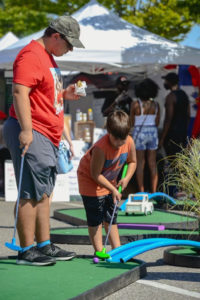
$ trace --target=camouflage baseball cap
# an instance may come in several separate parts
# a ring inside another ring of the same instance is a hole
[[[63,34],[72,46],[78,48],[85,48],[79,39],[80,35],[80,27],[77,21],[73,18],[71,16],[63,15],[52,21],[51,22],[49,25],[49,27],[50,27],[58,32],[58,33]]]

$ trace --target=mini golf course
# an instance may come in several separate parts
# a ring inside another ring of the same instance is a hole
[[[118,220],[119,232],[122,246],[108,252],[111,258],[97,263],[93,263],[93,256],[81,255],[70,261],[57,262],[55,266],[44,267],[22,266],[16,265],[16,257],[0,257],[1,299],[30,300],[40,299],[45,300],[53,300],[57,299],[62,300],[70,299],[79,300],[94,300],[101,299],[134,282],[147,275],[146,266],[144,262],[134,258],[141,253],[162,247],[171,246],[177,246],[164,251],[163,261],[168,264],[186,267],[200,268],[200,239],[197,219],[168,211],[157,210],[151,215],[131,215],[126,216],[123,211],[119,211]],[[62,221],[75,225],[72,227],[68,227],[51,230],[51,241],[55,243],[82,244],[90,244],[86,222],[85,209],[63,209],[54,212],[54,217]]]
[[[0,258],[1,290],[1,299],[8,299],[23,300],[27,299],[32,300],[38,299],[47,300],[53,300],[57,299],[61,300],[72,299],[81,300],[85,299],[89,300],[100,299],[107,296],[145,276],[146,274],[146,268],[144,262],[137,260],[131,260],[125,264],[121,263],[112,263],[104,261],[100,261],[98,264],[94,264],[92,258],[94,257],[86,256],[80,256],[70,261],[57,262],[54,266],[42,267],[16,265],[16,257]]]
[[[154,249],[158,247],[168,246],[172,245],[179,246],[175,251],[183,251],[177,254],[170,251],[165,251],[164,258],[166,263],[182,266],[191,267],[194,265],[199,268],[200,262],[200,250],[196,251],[186,243],[193,243],[199,246],[200,237],[198,227],[198,222],[197,218],[184,215],[180,213],[176,213],[164,210],[154,210],[153,214],[146,216],[142,214],[133,214],[125,215],[125,212],[119,210],[118,215],[118,226],[122,248],[124,245],[138,242],[139,244],[145,242],[145,244],[148,238],[150,241],[155,239],[155,243],[148,247],[144,248],[148,250]],[[89,240],[85,210],[80,208],[76,209],[66,209],[54,211],[54,217],[70,224],[74,225],[73,227],[54,229],[51,230],[51,240],[56,243],[81,244],[90,244],[90,240]],[[141,250],[139,246],[136,250],[134,244],[133,246],[134,256],[139,254]],[[103,236],[104,243],[106,235],[104,231]],[[181,244],[184,239],[186,246]],[[125,262],[123,258],[120,258],[119,261]],[[190,255],[188,255],[188,249],[190,249]]]

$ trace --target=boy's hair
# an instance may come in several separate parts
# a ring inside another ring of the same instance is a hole
[[[142,81],[143,82],[138,83],[135,87],[135,93],[136,97],[137,97],[144,101],[151,99],[149,98],[154,98],[156,97],[158,93],[159,87],[156,82],[148,78],[147,78]]]
[[[130,128],[131,128],[129,116],[123,111],[121,110],[117,110],[110,113],[107,118],[106,127],[107,131],[111,134],[117,139],[125,140],[130,132]]]

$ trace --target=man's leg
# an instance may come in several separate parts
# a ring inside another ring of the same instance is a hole
[[[49,220],[50,210],[49,197],[45,194],[44,194],[41,200],[37,202],[36,209],[36,230],[35,234],[37,243],[37,248],[40,252],[48,257],[54,258],[56,260],[63,261],[70,260],[76,256],[76,252],[69,252],[65,250],[60,249],[58,246],[53,245],[50,241],[50,224]]]
[[[50,212],[49,197],[45,194],[44,194],[42,199],[36,203],[36,229],[35,233],[36,237],[36,241],[39,243],[46,241],[50,239],[50,225],[49,218]]]
[[[49,199],[47,195],[44,195],[41,201],[36,202],[35,200],[20,199],[18,214],[17,228],[21,247],[26,247],[34,243],[34,237],[40,243],[44,241],[49,240],[50,236],[49,223],[49,211],[50,213],[49,204]]]
[[[34,242],[35,234],[36,214],[36,201],[32,200],[20,199],[18,210],[17,229],[19,237],[21,247],[23,248],[32,245]]]
[[[35,231],[36,227],[37,211],[37,204],[39,203],[31,199],[31,200],[20,199],[18,211],[18,215],[17,226],[20,243],[21,247],[23,248],[19,251],[17,260],[17,264],[28,265],[51,265],[55,264],[56,260],[41,253],[37,249],[34,245]]]

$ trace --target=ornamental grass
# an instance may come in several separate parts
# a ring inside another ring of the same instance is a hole
[[[163,184],[163,188],[166,192],[169,191],[170,187],[176,187],[176,190],[183,192],[187,195],[183,198],[183,210],[189,212],[193,212],[198,219],[199,223],[199,235],[200,233],[200,139],[191,139],[186,148],[181,147],[181,151],[173,156],[165,158],[169,161],[169,167],[167,176],[166,176]]]

